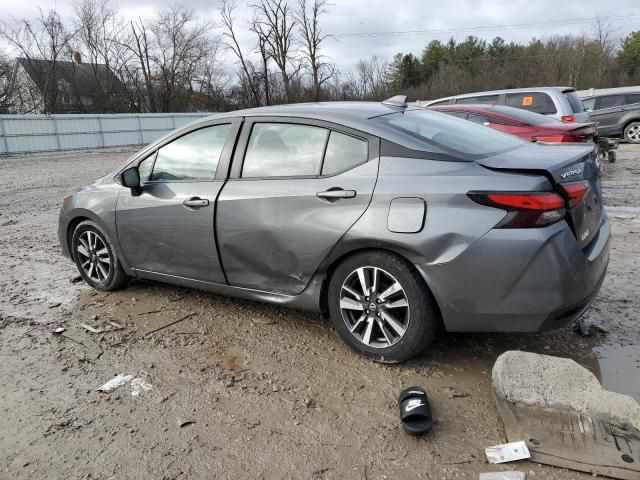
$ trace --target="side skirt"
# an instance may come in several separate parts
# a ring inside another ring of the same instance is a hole
[[[207,282],[176,276],[141,270],[134,270],[135,274],[141,278],[207,291],[218,294],[232,297],[256,301],[321,313],[320,302],[320,296],[324,275],[315,275],[305,289],[300,294],[292,295],[263,291]]]

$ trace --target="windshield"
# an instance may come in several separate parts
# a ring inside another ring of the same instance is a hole
[[[420,109],[389,114],[373,118],[377,121],[429,144],[437,147],[444,151],[459,157],[470,160],[505,152],[522,146],[528,142],[518,138],[478,124],[442,113]]]
[[[558,121],[552,117],[545,115],[517,108],[499,107],[494,107],[488,110],[500,114],[502,114],[518,121],[534,126],[551,123],[554,123]]]
[[[584,112],[583,105],[579,97],[575,91],[567,91],[569,92],[564,92],[567,98],[572,109],[573,113],[580,113]]]

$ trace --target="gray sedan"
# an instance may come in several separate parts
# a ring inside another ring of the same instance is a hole
[[[139,277],[318,312],[330,317],[339,335],[355,350],[380,361],[402,361],[417,355],[430,344],[440,325],[453,332],[506,331],[530,332],[563,326],[580,316],[601,287],[609,257],[610,225],[602,203],[599,160],[593,146],[534,144],[445,114],[407,106],[401,97],[381,103],[328,103],[268,107],[215,115],[177,130],[140,151],[118,169],[64,199],[58,228],[63,253],[75,262],[84,280],[96,289],[111,290],[125,286],[129,277]]]

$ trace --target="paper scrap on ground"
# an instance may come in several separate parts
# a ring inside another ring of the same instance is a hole
[[[489,463],[496,464],[531,458],[530,457],[530,453],[524,441],[520,441],[511,443],[493,446],[485,449],[486,455]]]
[[[139,395],[144,392],[152,390],[152,385],[150,383],[146,383],[143,379],[139,378],[135,378],[131,383],[131,395],[135,397],[139,396]]]
[[[112,392],[121,386],[124,385],[133,379],[135,377],[132,375],[118,374],[113,378],[102,386],[97,389],[100,391],[108,393]]]
[[[525,480],[527,475],[523,472],[517,471],[505,471],[503,472],[496,472],[480,473],[479,480]]]

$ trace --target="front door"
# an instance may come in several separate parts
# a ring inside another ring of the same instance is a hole
[[[216,225],[222,262],[230,285],[287,294],[296,294],[304,290],[320,263],[341,238],[365,211],[370,201],[377,177],[379,147],[377,138],[320,122],[306,121],[293,122],[280,119],[254,119],[245,122],[234,157],[231,177],[220,194]]]
[[[219,260],[214,233],[215,201],[223,184],[226,173],[216,175],[219,164],[225,164],[224,157],[230,155],[238,124],[223,123],[210,125],[191,131],[167,142],[138,164],[142,186],[142,193],[136,196],[124,189],[118,196],[116,212],[116,223],[119,242],[127,262],[136,270],[217,283],[226,283]]]

